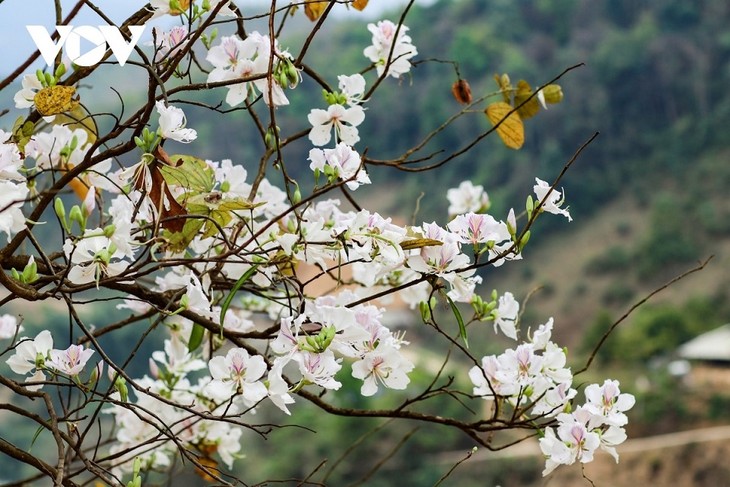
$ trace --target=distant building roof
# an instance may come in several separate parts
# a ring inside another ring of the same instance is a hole
[[[692,360],[730,361],[730,324],[726,324],[714,330],[702,334],[680,346],[678,349],[678,355],[682,358]]]

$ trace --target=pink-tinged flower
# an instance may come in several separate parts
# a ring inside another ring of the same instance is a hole
[[[184,46],[184,42],[188,35],[188,29],[184,26],[176,26],[168,31],[163,31],[155,26],[154,30],[157,38],[155,62],[158,62],[169,55],[170,57],[175,55],[175,54],[180,48]]]
[[[44,330],[37,335],[35,339],[22,338],[20,342],[15,349],[15,354],[9,358],[6,362],[14,373],[25,375],[36,369],[34,375],[26,379],[26,382],[32,382],[45,381],[45,376],[41,369],[45,364],[53,345],[53,340],[50,331]],[[37,390],[41,388],[43,384],[27,386],[29,390]]]
[[[327,110],[317,109],[312,109],[308,116],[308,120],[313,127],[309,133],[309,139],[316,146],[322,146],[328,144],[332,137],[332,132],[334,128],[336,140],[352,146],[360,140],[357,128],[364,120],[365,116],[364,109],[358,105],[347,108],[339,104],[331,104]]]
[[[79,345],[71,345],[65,350],[61,350],[55,349],[50,351],[50,361],[47,365],[53,368],[57,371],[72,376],[76,376],[82,371],[89,358],[93,355],[94,351]]]
[[[557,438],[551,427],[545,430],[545,436],[540,439],[540,447],[546,458],[546,466],[542,473],[544,477],[561,464],[570,465],[577,461],[584,463],[592,461],[595,450],[600,447],[600,437],[596,432],[590,431],[586,424],[574,415],[562,413],[558,417],[559,425],[557,429]]]
[[[338,390],[342,384],[338,381],[334,379],[334,375],[340,370],[341,365],[335,357],[333,352],[328,349],[321,353],[314,353],[306,351],[298,353],[293,356],[293,360],[297,362],[303,379],[308,382],[319,386],[326,389]]]
[[[160,116],[159,121],[159,128],[158,132],[161,137],[185,143],[189,143],[197,138],[197,132],[193,129],[185,128],[186,122],[184,111],[176,107],[170,106],[166,107],[163,101],[157,101],[156,108]]]
[[[362,166],[359,154],[346,144],[341,142],[333,149],[311,149],[309,155],[310,165],[310,169],[320,171],[335,178],[349,181],[345,184],[352,190],[356,190],[362,184],[370,184],[370,178]]]
[[[458,187],[447,190],[447,198],[449,202],[449,206],[448,211],[449,215],[457,215],[472,212],[479,212],[488,210],[490,206],[490,201],[488,195],[480,184],[476,186],[467,180],[460,183]]]
[[[446,231],[435,223],[431,223],[422,225],[423,237],[428,239],[437,240],[444,242],[440,245],[431,245],[422,248],[418,254],[410,256],[407,262],[409,267],[417,272],[426,273],[433,273],[443,277],[446,274],[452,272],[469,264],[469,257],[461,252],[459,243],[459,239],[456,234]]]
[[[375,64],[378,76],[382,76],[387,67],[387,75],[397,78],[410,71],[411,66],[410,59],[418,54],[417,49],[412,43],[411,37],[405,34],[410,29],[404,25],[399,27],[387,19],[374,24],[368,24],[368,29],[372,34],[372,45],[367,47],[362,53]]]
[[[8,243],[13,235],[23,230],[26,227],[25,218],[22,211],[22,207],[28,195],[29,190],[25,184],[17,184],[10,181],[0,181],[0,233],[6,232]]]
[[[497,376],[500,366],[496,356],[492,355],[483,357],[481,362],[481,366],[475,366],[470,369],[468,375],[474,386],[473,393],[476,396],[480,396],[486,399],[491,398],[496,394],[498,396],[510,396],[517,393],[519,389],[516,385],[512,384],[502,383]]]
[[[289,102],[282,87],[274,77],[265,76],[269,71],[269,66],[271,59],[271,41],[269,36],[262,35],[255,31],[250,33],[246,39],[242,40],[235,36],[222,37],[220,44],[213,46],[205,58],[215,67],[208,76],[207,82],[229,81],[248,78],[260,75],[257,79],[250,81],[243,81],[229,85],[226,101],[232,107],[240,104],[254,93],[254,87],[263,94],[265,103],[276,106],[287,105]],[[273,62],[273,72],[277,71],[281,59],[291,59],[291,55],[287,52],[279,49],[278,42],[275,41],[276,56]]]
[[[352,364],[352,376],[363,381],[360,393],[364,396],[372,396],[378,391],[379,384],[392,389],[404,390],[411,381],[407,374],[414,369],[414,364],[400,354],[397,349],[386,345],[381,345],[376,350],[367,353],[358,361]]]
[[[503,222],[499,222],[490,215],[474,213],[468,213],[456,216],[452,221],[448,223],[447,228],[459,236],[462,243],[466,243],[474,245],[490,242],[499,243],[511,239],[507,226]]]
[[[552,191],[550,184],[536,177],[536,184],[534,189],[538,202],[542,201],[547,195],[547,198],[541,208],[548,213],[563,215],[570,221],[573,221],[567,209],[568,208],[560,208],[564,201],[561,192],[554,189]]]
[[[253,406],[267,396],[268,392],[265,386],[260,380],[267,370],[264,360],[260,355],[250,356],[244,348],[236,348],[228,351],[227,356],[217,356],[212,358],[209,363],[210,374],[213,379],[206,387],[206,392],[210,394],[215,400],[224,401],[237,394],[241,394],[244,404],[248,407]]]
[[[15,316],[8,314],[0,316],[0,339],[10,339],[14,338],[17,334],[23,332],[23,327],[19,325]]]
[[[627,393],[621,393],[619,387],[619,381],[615,380],[606,379],[601,387],[597,384],[592,384],[586,387],[585,392],[587,402],[585,406],[588,411],[595,415],[603,417],[603,421],[608,425],[620,427],[627,424],[628,419],[624,412],[632,408],[635,403],[635,397]]]

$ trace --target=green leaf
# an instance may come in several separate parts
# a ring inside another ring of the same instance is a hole
[[[460,336],[464,342],[466,348],[469,348],[467,336],[466,327],[462,316],[458,308],[454,302],[449,296],[442,292],[442,293],[447,300],[456,319],[459,327]]]
[[[161,163],[159,167],[168,185],[182,187],[189,191],[200,193],[206,193],[211,192],[214,186],[215,182],[213,170],[206,164],[204,160],[191,156],[185,155],[171,155],[170,160],[178,164],[177,166],[172,166]]]
[[[259,264],[254,264],[251,268],[246,271],[236,282],[230,292],[226,297],[221,307],[220,320],[221,333],[222,335],[224,319],[226,314],[235,295],[245,282],[246,282],[254,275],[257,270]]]
[[[193,326],[188,343],[188,351],[191,352],[195,351],[202,343],[204,335],[205,329],[201,324],[195,323]]]

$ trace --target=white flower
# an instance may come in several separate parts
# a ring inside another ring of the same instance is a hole
[[[475,245],[489,242],[500,243],[511,239],[506,223],[499,222],[490,215],[470,212],[466,214],[460,214],[447,224],[447,228],[461,237],[461,242]]]
[[[63,247],[64,252],[74,265],[68,273],[68,280],[76,284],[83,284],[91,282],[98,282],[100,278],[119,275],[127,269],[129,263],[123,260],[124,254],[118,250],[115,244],[98,229],[85,230],[84,236],[76,242],[67,239]]]
[[[303,379],[310,383],[315,384],[326,389],[338,390],[342,384],[334,379],[334,375],[340,370],[341,366],[331,349],[328,349],[321,353],[314,353],[306,351],[294,354],[293,358],[299,365],[299,369],[302,375]]]
[[[621,393],[619,387],[619,381],[615,380],[606,379],[601,387],[597,384],[592,384],[586,387],[585,392],[587,402],[585,408],[593,414],[603,417],[603,421],[608,425],[620,427],[627,424],[628,419],[624,412],[632,408],[635,403],[635,397],[627,393]]]
[[[309,155],[310,165],[310,169],[317,170],[329,175],[327,171],[331,171],[333,177],[349,181],[345,184],[352,190],[356,190],[361,184],[370,184],[370,179],[365,170],[361,168],[361,162],[359,154],[346,144],[341,142],[333,149],[311,149]]]
[[[498,306],[493,312],[495,334],[498,327],[507,336],[513,339],[517,340],[516,329],[516,322],[519,312],[519,303],[510,292],[506,292],[501,296],[499,297]]]
[[[280,409],[288,415],[292,415],[286,405],[295,402],[294,398],[289,394],[289,387],[288,385],[282,376],[283,368],[287,358],[277,358],[268,374],[268,394],[271,401]]]
[[[349,76],[343,75],[338,76],[338,86],[341,93],[345,96],[347,105],[355,105],[365,102],[362,98],[365,91],[366,82],[364,77],[361,74],[357,73]]]
[[[50,361],[47,365],[62,373],[72,376],[78,375],[82,370],[94,351],[89,349],[84,349],[84,347],[79,345],[71,345],[65,350],[61,350],[55,349],[50,351]]]
[[[0,129],[0,180],[7,179],[17,181],[25,181],[25,177],[17,171],[23,166],[23,160],[17,145],[8,141],[11,136],[11,134]]]
[[[459,188],[452,188],[447,191],[447,198],[449,202],[449,206],[448,211],[449,215],[457,215],[472,212],[486,211],[490,205],[490,201],[488,195],[481,185],[474,186],[471,182],[467,180],[460,183]]]
[[[358,361],[352,364],[352,376],[363,381],[360,393],[364,396],[372,396],[377,392],[379,384],[389,388],[401,390],[406,388],[410,380],[407,374],[414,368],[413,364],[399,353],[397,349],[386,345],[380,345],[376,350],[367,353]]]
[[[221,43],[211,48],[205,58],[215,67],[208,76],[207,81],[211,82],[228,81],[268,74],[271,57],[271,42],[270,37],[252,31],[244,41],[235,36],[221,37]],[[231,106],[240,105],[252,92],[252,86],[263,94],[265,103],[276,106],[287,105],[289,102],[281,85],[277,82],[275,77],[262,76],[251,82],[244,82],[228,85],[228,93],[225,101]],[[277,70],[280,62],[279,58],[291,59],[290,53],[279,49],[278,45],[275,41],[276,58],[273,63],[273,73]]]
[[[8,243],[14,234],[19,232],[26,228],[25,218],[21,210],[29,191],[25,184],[16,184],[10,181],[0,181],[0,232],[6,232]]]
[[[372,34],[372,45],[367,47],[362,53],[375,64],[378,75],[382,77],[389,60],[387,75],[397,78],[411,70],[411,64],[409,60],[417,54],[417,49],[413,46],[411,38],[405,33],[410,29],[402,24],[399,29],[392,21],[384,20],[374,24],[368,24],[368,29]],[[397,39],[395,36],[398,31]]]
[[[217,356],[212,358],[209,363],[210,374],[213,379],[205,389],[214,399],[221,401],[227,400],[235,394],[240,393],[245,405],[250,408],[267,396],[268,392],[265,386],[260,380],[266,372],[266,364],[260,355],[250,356],[244,348],[236,348],[228,351],[227,356]]]
[[[186,280],[186,292],[184,296],[185,302],[184,301],[185,308],[190,310],[202,316],[207,317],[212,320],[217,319],[211,308],[211,302],[204,292],[202,284],[192,272]]]
[[[205,362],[199,359],[195,359],[189,351],[185,343],[181,340],[179,336],[175,335],[170,339],[164,340],[164,352],[159,350],[152,353],[152,358],[164,366],[167,372],[180,376],[184,376],[188,372],[200,370],[206,367]]]
[[[181,109],[172,106],[166,107],[163,101],[157,101],[156,108],[160,116],[158,133],[164,138],[174,140],[185,143],[189,143],[197,138],[197,132],[193,129],[185,128],[186,120],[184,113]]]
[[[45,376],[41,369],[44,365],[53,346],[53,340],[50,331],[44,330],[37,335],[35,339],[22,338],[20,342],[15,349],[15,354],[9,358],[6,362],[10,367],[12,371],[23,376],[27,374],[35,369],[35,374],[25,380],[28,382],[36,382],[45,380]],[[37,385],[27,386],[29,390],[39,390],[43,385]]]
[[[551,188],[550,184],[536,177],[536,184],[534,187],[534,191],[536,195],[538,202],[542,201],[547,195],[547,198],[541,208],[545,211],[549,213],[562,215],[566,217],[569,221],[573,221],[567,209],[560,208],[560,207],[564,201],[561,192]]]
[[[19,325],[15,316],[8,314],[0,316],[0,339],[10,339],[14,338],[17,334],[23,332],[23,327]]]
[[[14,95],[15,108],[22,109],[30,108],[34,106],[34,98],[37,92],[41,90],[43,87],[37,76],[34,74],[25,74],[22,80],[22,89]]]
[[[334,129],[336,139],[348,145],[352,146],[360,140],[357,128],[364,120],[365,116],[363,108],[358,105],[347,108],[339,104],[332,104],[326,110],[318,109],[312,109],[308,116],[308,120],[313,127],[309,133],[309,139],[316,146],[323,146],[330,142],[332,135],[332,130]]]

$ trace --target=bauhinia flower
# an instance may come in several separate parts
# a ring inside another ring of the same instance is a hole
[[[490,206],[490,201],[488,195],[481,185],[474,185],[468,180],[460,183],[458,187],[447,190],[447,198],[449,202],[449,206],[448,211],[449,215],[457,215],[472,212],[479,212],[488,210]]]
[[[461,237],[461,242],[475,245],[489,242],[500,243],[511,239],[507,224],[498,221],[489,214],[470,213],[456,216],[447,226],[448,230],[455,233]]]
[[[45,381],[46,378],[43,370],[53,345],[53,339],[49,330],[44,330],[37,335],[35,339],[22,338],[20,342],[15,349],[15,354],[9,358],[6,362],[14,373],[25,375],[35,370],[34,374],[26,379],[26,382],[36,382]],[[41,388],[42,384],[32,385],[26,387],[30,390],[37,390]]]
[[[308,119],[312,127],[309,133],[309,139],[316,146],[323,146],[329,143],[332,137],[332,132],[334,129],[336,140],[352,146],[360,140],[357,127],[364,121],[365,115],[364,110],[361,106],[357,105],[346,108],[339,104],[332,104],[326,110],[318,109],[312,109],[308,115]]]
[[[333,149],[311,149],[309,155],[310,165],[310,169],[320,171],[325,174],[328,178],[346,180],[348,188],[355,190],[362,184],[370,184],[370,179],[367,173],[361,167],[361,160],[359,154],[346,144],[341,142]]]
[[[171,56],[183,46],[189,32],[185,26],[176,26],[168,31],[164,31],[158,28],[154,29],[157,43],[155,46],[157,50],[155,58],[155,62],[158,62],[167,56]]]
[[[519,303],[510,292],[506,292],[501,296],[499,297],[498,306],[492,313],[494,320],[494,328],[496,333],[498,327],[507,336],[513,339],[517,339],[516,330],[516,322],[519,312]]]
[[[54,349],[50,351],[50,361],[46,364],[59,372],[71,376],[76,376],[81,372],[89,359],[93,355],[94,351],[79,345],[71,345],[65,350]]]
[[[10,181],[0,181],[0,232],[6,233],[8,242],[11,240],[12,235],[19,232],[25,228],[25,218],[21,209],[27,197],[29,190],[25,184],[17,184]]]
[[[296,85],[300,76],[291,62],[291,55],[287,52],[279,49],[278,45],[275,41],[276,56],[273,61],[272,76],[267,76],[271,62],[271,41],[269,37],[255,31],[250,33],[246,39],[242,40],[236,36],[221,37],[221,43],[211,48],[205,58],[215,67],[208,76],[207,82],[215,82],[241,80],[240,82],[228,85],[228,93],[225,101],[231,106],[239,105],[251,95],[254,87],[263,94],[265,103],[276,106],[287,105],[289,101],[279,80],[284,81],[290,86]],[[256,79],[247,82],[246,78],[256,77]],[[281,76],[274,76],[277,72]]]
[[[388,388],[401,390],[406,388],[410,381],[408,374],[415,366],[394,348],[387,345],[382,345],[371,352],[366,353],[363,358],[352,365],[352,376],[363,381],[360,393],[364,396],[372,396],[377,392],[379,384]]]
[[[8,314],[0,316],[0,339],[10,339],[15,337],[19,333],[23,332],[23,327],[19,325],[15,316]]]
[[[564,201],[561,192],[555,189],[551,189],[551,185],[544,181],[536,177],[536,184],[534,187],[534,191],[539,202],[546,198],[541,208],[543,210],[549,213],[553,214],[564,215],[569,221],[573,221],[567,209],[568,208],[560,208]]]
[[[601,387],[597,384],[592,384],[586,387],[585,392],[587,401],[586,405],[586,409],[592,413],[603,417],[606,424],[619,427],[626,425],[629,420],[624,412],[632,408],[635,403],[635,399],[633,395],[626,393],[621,393],[619,387],[619,381],[615,380],[606,379]]]
[[[110,239],[104,235],[101,229],[85,230],[84,236],[76,242],[67,239],[63,247],[65,253],[74,265],[68,273],[68,280],[76,284],[83,284],[91,282],[98,282],[102,278],[120,274],[130,266],[128,262],[122,260],[124,255]]]
[[[263,358],[259,355],[251,356],[244,348],[236,348],[228,351],[227,356],[217,356],[212,358],[209,363],[210,374],[213,379],[206,387],[206,391],[215,399],[221,401],[227,400],[236,394],[240,394],[246,407],[252,407],[268,395],[266,387],[260,380],[266,372],[267,368]]]
[[[161,137],[185,143],[189,143],[197,138],[197,132],[193,129],[185,128],[186,122],[184,111],[176,107],[170,106],[166,107],[163,101],[157,101],[156,108],[160,116],[158,133]]]
[[[405,34],[410,29],[404,25],[399,26],[388,20],[384,20],[374,24],[368,24],[368,29],[372,34],[372,45],[367,47],[362,53],[375,64],[378,75],[382,76],[387,67],[387,75],[397,78],[411,70],[411,64],[409,60],[417,54],[417,49],[412,43],[411,37]]]

